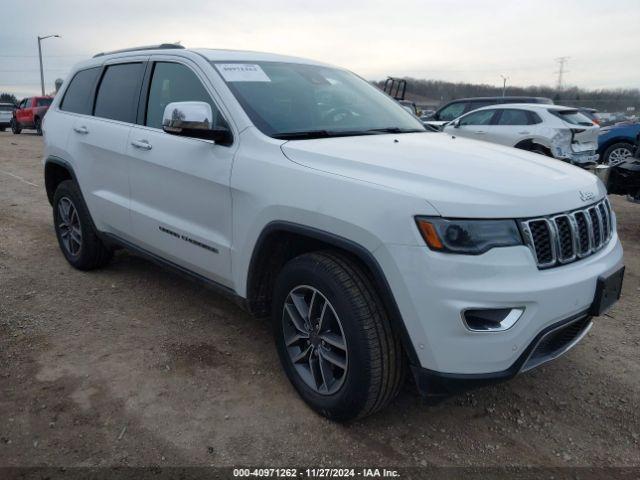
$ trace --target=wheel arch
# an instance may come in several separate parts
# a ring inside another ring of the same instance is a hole
[[[398,332],[410,363],[419,365],[419,361],[389,284],[379,263],[368,249],[349,239],[316,228],[285,221],[273,221],[265,226],[258,237],[252,252],[247,275],[247,289],[246,306],[251,313],[259,317],[268,316],[270,309],[273,283],[278,273],[287,261],[304,253],[328,249],[343,252],[361,266],[372,282],[383,303],[391,321],[392,327]]]
[[[51,205],[53,205],[53,200],[56,188],[63,181],[68,180],[72,180],[79,186],[74,170],[70,163],[58,157],[50,156],[45,160],[44,169],[45,187],[48,200]]]
[[[608,148],[615,144],[620,143],[628,144],[634,147],[635,140],[631,137],[616,137],[609,139],[601,145],[599,145],[598,150],[601,155],[605,155],[604,154]]]

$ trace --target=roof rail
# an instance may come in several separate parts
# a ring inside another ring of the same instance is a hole
[[[111,54],[120,53],[131,52],[145,50],[168,49],[184,49],[185,47],[176,43],[161,43],[163,44],[145,46],[135,47],[117,50],[99,53],[93,56],[94,58]]]

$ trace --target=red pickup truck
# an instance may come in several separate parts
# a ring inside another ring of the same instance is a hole
[[[38,135],[42,135],[42,131],[41,127],[43,118],[47,111],[53,100],[53,96],[37,96],[23,99],[18,105],[17,109],[13,113],[11,124],[12,131],[15,135],[21,133],[22,129],[35,129]]]

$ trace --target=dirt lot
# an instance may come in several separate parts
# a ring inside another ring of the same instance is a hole
[[[146,465],[347,465],[414,466],[427,465],[640,466],[640,209],[640,205],[612,196],[626,253],[627,270],[623,298],[606,316],[599,318],[585,340],[562,359],[503,384],[451,399],[435,407],[425,407],[408,387],[386,411],[349,426],[335,425],[314,414],[299,399],[281,371],[267,325],[252,318],[226,299],[125,252],[119,252],[112,264],[104,270],[86,273],[73,270],[61,256],[53,231],[50,208],[44,192],[41,163],[42,139],[30,134],[0,133],[0,466],[37,465],[81,466]]]

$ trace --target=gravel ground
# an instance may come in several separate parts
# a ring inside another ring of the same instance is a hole
[[[57,466],[287,465],[468,466],[522,465],[541,466],[640,466],[640,350],[640,206],[617,196],[610,198],[618,216],[627,267],[623,298],[607,315],[596,319],[591,333],[565,357],[506,383],[450,399],[435,407],[424,406],[408,386],[386,411],[348,426],[334,424],[314,414],[299,399],[280,369],[268,326],[244,313],[236,305],[204,288],[123,251],[119,252],[110,266],[94,273],[72,270],[59,251],[52,227],[51,212],[44,190],[41,161],[42,139],[31,134],[0,133],[0,466],[52,465]]]

